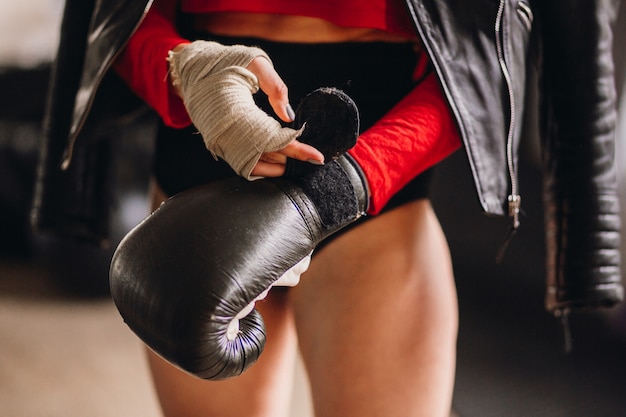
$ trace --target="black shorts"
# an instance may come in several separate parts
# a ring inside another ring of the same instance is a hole
[[[418,57],[413,45],[377,42],[373,43],[303,44],[279,43],[247,38],[227,38],[195,33],[185,34],[192,39],[209,39],[225,44],[241,44],[260,47],[270,56],[277,71],[288,87],[290,102],[295,109],[301,98],[318,87],[335,87],[344,91],[356,102],[361,118],[361,131],[366,130],[385,114],[388,110],[413,89],[415,82],[413,76]],[[195,128],[175,129],[160,125],[157,135],[155,152],[154,169],[157,182],[168,195],[173,195],[191,187],[234,175],[230,167],[222,160],[215,160],[205,147],[202,139]],[[410,201],[427,198],[432,174],[428,171],[414,179],[395,195],[386,206],[384,211]],[[255,95],[256,103],[269,114],[275,116],[264,93],[260,92]]]

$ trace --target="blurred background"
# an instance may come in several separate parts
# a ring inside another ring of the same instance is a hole
[[[111,247],[102,249],[50,236],[32,235],[28,223],[47,83],[57,40],[63,0],[32,0],[0,3],[0,231],[0,417],[159,416],[139,342],[120,320],[108,294],[107,272],[111,253],[118,240],[148,213],[146,193],[151,151],[150,137],[140,128],[110,132],[116,151],[112,181],[114,193],[109,200],[113,216]],[[494,260],[506,231],[505,220],[488,218],[481,214],[464,156],[459,151],[438,168],[432,198],[452,248],[460,302],[460,327],[454,409],[462,417],[589,417],[613,417],[626,415],[626,360],[626,305],[607,310],[573,314],[570,319],[574,350],[565,354],[563,332],[559,321],[544,311],[544,264],[543,220],[537,144],[529,133],[520,160],[521,193],[524,198],[522,226],[499,265]],[[621,7],[616,38],[617,87],[620,92],[620,121],[617,146],[621,194],[626,197],[626,7]],[[295,377],[296,389],[292,401],[293,416],[305,417],[311,414],[307,388],[301,368]],[[527,124],[532,127],[535,122],[532,111]]]

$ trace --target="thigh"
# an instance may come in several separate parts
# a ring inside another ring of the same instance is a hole
[[[291,398],[291,388],[297,350],[297,343],[293,320],[293,315],[286,289],[277,288],[271,291],[267,298],[255,304],[264,319],[267,341],[264,350],[258,361],[241,376],[223,381],[206,381],[186,373],[171,365],[151,351],[147,351],[149,367],[152,375],[153,382],[164,416],[184,417],[188,416],[251,417],[287,417]],[[152,205],[155,209],[166,197],[159,187],[152,182]]]
[[[454,373],[457,320],[456,294],[447,243],[428,200],[420,200],[399,207],[368,221],[333,240],[316,255],[309,269],[291,295],[295,311],[297,329],[303,357],[310,379],[314,405],[318,417],[356,415],[363,417],[384,415],[403,416],[442,416],[449,415]]]
[[[286,313],[286,292],[278,290],[272,292],[264,302],[259,302],[257,307],[266,322],[267,341],[265,349],[258,362],[240,376],[222,381],[206,381],[190,375],[174,367],[149,350],[148,360],[154,384],[164,416],[188,417],[207,416],[232,417],[264,417],[268,416],[287,417],[291,398],[291,388],[296,351],[296,340],[292,325],[291,315]]]

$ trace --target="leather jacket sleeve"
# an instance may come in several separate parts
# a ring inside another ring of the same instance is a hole
[[[547,254],[547,277],[546,308],[555,313],[572,308],[610,306],[623,299],[620,269],[620,223],[614,151],[616,119],[616,97],[612,51],[612,29],[619,1],[607,0],[537,1],[541,27],[540,101],[542,118],[540,125],[544,152],[543,156],[545,219]]]
[[[60,34],[60,40],[50,79],[35,188],[33,207],[31,213],[31,224],[37,232],[51,233],[99,242],[102,236],[108,233],[106,221],[101,209],[103,202],[99,196],[95,198],[102,176],[102,165],[99,151],[85,147],[81,151],[87,158],[76,158],[79,162],[73,164],[69,170],[61,170],[62,159],[66,149],[75,101],[83,68],[88,29],[95,2],[91,0],[66,0]]]
[[[113,150],[110,139],[116,134],[115,128],[144,113],[145,107],[112,71],[106,71],[114,56],[146,8],[146,1],[125,1],[66,0],[61,25],[60,40],[50,79],[31,216],[31,225],[36,232],[53,234],[62,237],[107,246],[109,242],[110,227]]]

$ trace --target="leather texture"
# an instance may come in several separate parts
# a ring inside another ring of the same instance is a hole
[[[77,0],[67,0],[62,18],[61,37],[56,59],[52,68],[44,128],[44,134],[41,143],[31,222],[37,231],[53,230],[62,235],[76,236],[81,239],[85,236],[95,236],[94,240],[99,241],[102,236],[106,236],[108,227],[102,212],[94,209],[102,201],[95,201],[87,206],[71,207],[65,206],[81,196],[75,190],[71,196],[71,190],[85,177],[94,179],[100,178],[99,169],[90,164],[85,164],[89,159],[88,155],[75,165],[94,167],[87,172],[76,166],[68,174],[59,169],[67,144],[69,127],[74,106],[74,94],[78,89],[82,71],[82,65],[64,66],[68,62],[82,63],[84,58],[89,20],[85,18],[93,13],[94,2]],[[97,193],[95,184],[90,184],[90,189]],[[87,227],[83,227],[81,220],[86,220]],[[68,90],[73,94],[63,94]],[[79,187],[82,192],[86,190]]]
[[[113,127],[125,123],[146,109],[113,72],[107,70],[117,52],[134,29],[148,2],[97,2],[93,0],[66,0],[61,25],[60,41],[50,78],[32,209],[30,223],[37,233],[48,233],[105,247],[110,243],[110,175],[112,147],[109,138]],[[95,96],[97,87],[106,93]]]
[[[547,253],[547,285],[546,306],[551,312],[563,307],[611,305],[623,299],[619,251],[620,229],[615,213],[619,210],[614,172],[614,121],[616,108],[612,59],[612,27],[619,0],[562,0],[549,2],[514,0],[405,0],[406,5],[458,124],[482,208],[487,214],[506,215],[508,196],[516,186],[517,154],[526,99],[526,72],[531,65],[537,65],[540,78],[542,140],[544,152],[545,210]],[[48,121],[60,120],[59,128],[50,130],[42,153],[43,169],[38,181],[37,206],[42,213],[54,194],[45,191],[57,157],[46,154],[49,149],[72,148],[96,92],[106,90],[98,87],[113,58],[142,17],[151,1],[133,0],[89,2],[95,9],[71,1],[72,13],[66,12],[59,58],[56,64],[58,74],[68,74],[67,83],[50,89],[53,103],[61,92],[67,97],[81,97],[73,104],[50,107]],[[86,48],[87,52],[73,58],[61,51],[81,51]],[[73,32],[91,17],[94,23],[88,28]],[[55,218],[40,213],[39,219]],[[81,85],[76,87],[78,73]]]
[[[509,172],[507,157],[507,147],[517,150],[522,131],[526,96],[526,76],[529,52],[531,45],[532,21],[530,26],[519,16],[519,5],[528,2],[515,0],[481,0],[469,2],[465,0],[406,0],[409,10],[415,22],[423,46],[428,52],[431,63],[441,83],[458,126],[473,176],[479,202],[486,213],[497,215],[507,215],[507,199],[512,187],[511,176],[517,172],[517,157],[515,152],[510,162],[514,172]],[[503,8],[498,22],[499,7]]]
[[[361,211],[354,211],[352,219],[342,224],[328,224],[321,219],[317,206],[297,185],[286,179],[259,180],[251,182],[236,177],[189,190],[171,198],[127,235],[114,253],[110,271],[111,294],[120,313],[129,327],[155,352],[187,372],[205,379],[216,380],[238,376],[257,360],[263,349],[265,336],[262,319],[255,310],[240,322],[239,336],[230,341],[226,334],[229,324],[235,316],[293,266],[308,255],[322,239],[358,218]],[[320,170],[340,163],[335,161]]]
[[[182,369],[203,379],[218,380],[239,375],[255,362],[263,350],[265,335],[262,317],[254,310],[239,322],[239,332],[233,340],[228,327],[238,314],[294,266],[307,257],[324,238],[360,218],[368,200],[365,185],[354,166],[342,156],[344,144],[355,142],[358,132],[358,111],[352,100],[336,89],[321,89],[306,95],[299,107],[298,116],[320,134],[328,133],[326,148],[335,160],[291,178],[264,179],[250,182],[238,177],[215,182],[183,192],[166,201],[123,239],[113,255],[110,271],[111,294],[120,313],[128,325],[151,349]],[[348,117],[342,127],[324,127],[330,122],[342,122],[323,113],[323,108]],[[324,143],[324,139],[315,135],[306,139]]]
[[[620,266],[620,206],[618,196],[614,155],[616,120],[612,48],[612,25],[616,17],[618,1],[568,1],[539,2],[541,16],[547,21],[542,26],[543,61],[541,74],[542,136],[544,143],[544,176],[545,226],[547,237],[547,275],[546,308],[551,311],[583,307],[611,306],[621,301],[624,295]],[[583,81],[590,79],[597,80],[593,83]]]

